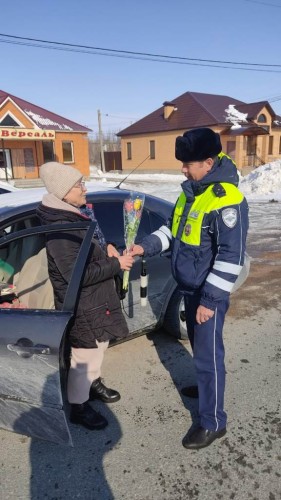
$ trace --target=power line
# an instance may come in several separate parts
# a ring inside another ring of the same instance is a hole
[[[100,53],[96,51],[91,51],[80,49],[74,49],[52,46],[48,46],[44,45],[21,42],[2,40],[0,38],[0,42],[4,43],[20,45],[54,50],[65,51],[69,52],[86,53],[92,55],[100,55],[110,57],[116,57],[128,59],[143,60],[173,64],[190,65],[192,66],[209,67],[228,69],[232,69],[246,71],[264,72],[275,73],[281,73],[279,70],[261,69],[241,67],[234,67],[222,65],[212,64],[207,64],[186,62],[182,61],[170,60],[162,60],[158,58],[153,58],[132,56],[121,54],[113,53],[115,54],[105,53]],[[238,62],[233,64],[239,64]]]
[[[133,59],[146,60],[157,62],[161,62],[177,64],[182,64],[207,67],[214,67],[228,69],[235,69],[248,71],[269,72],[280,73],[281,71],[269,69],[256,68],[261,65],[265,68],[281,68],[281,64],[254,63],[227,61],[214,60],[195,58],[190,58],[178,56],[172,56],[123,50],[111,49],[91,46],[52,41],[31,38],[29,37],[22,37],[14,35],[0,34],[0,36],[8,38],[11,40],[0,40],[0,42],[34,47],[72,52],[77,52],[95,55],[103,55],[111,57],[116,57]],[[253,66],[249,68],[236,66]],[[225,66],[225,64],[235,66]],[[201,64],[203,63],[210,63],[208,64]]]

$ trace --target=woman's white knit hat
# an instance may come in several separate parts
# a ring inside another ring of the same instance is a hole
[[[73,187],[77,182],[81,180],[83,176],[79,170],[70,166],[62,164],[58,162],[47,162],[40,167],[40,177],[43,181],[47,191],[57,197],[57,198],[62,200],[65,196]]]

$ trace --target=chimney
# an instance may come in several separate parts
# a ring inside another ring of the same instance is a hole
[[[163,103],[164,109],[164,119],[167,120],[168,120],[174,111],[177,111],[177,108],[174,103],[166,101]]]

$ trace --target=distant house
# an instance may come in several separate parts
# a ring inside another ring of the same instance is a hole
[[[117,134],[121,138],[122,166],[123,170],[131,170],[141,163],[141,170],[178,171],[181,166],[174,156],[175,140],[177,136],[192,128],[209,127],[220,134],[223,150],[234,159],[238,167],[241,171],[248,167],[253,168],[277,159],[281,158],[281,117],[276,115],[267,101],[247,104],[232,97],[192,92],[187,92],[169,102],[164,102],[163,106]]]
[[[0,90],[0,177],[5,178],[24,179],[38,178],[39,166],[45,162],[55,160],[78,168],[84,176],[89,176],[88,133],[92,130],[10,94]]]

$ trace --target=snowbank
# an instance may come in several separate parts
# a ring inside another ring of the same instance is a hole
[[[277,161],[264,165],[256,169],[246,176],[240,180],[239,187],[241,190],[249,200],[268,200],[272,199],[281,201],[281,160],[277,160]]]

